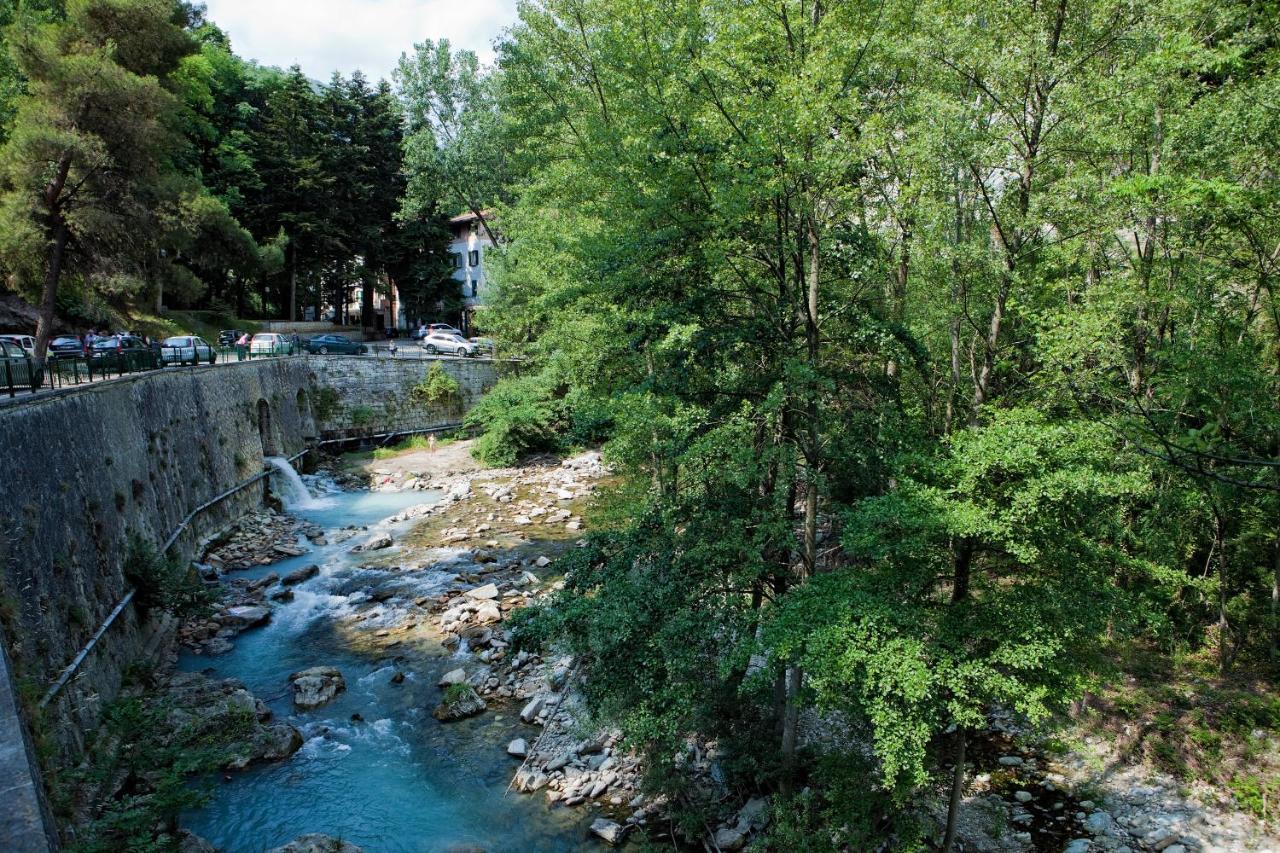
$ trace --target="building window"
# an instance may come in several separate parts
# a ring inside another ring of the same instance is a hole
[[[473,280],[470,285],[470,296],[473,298],[477,296],[478,288],[478,281]]]
[[[452,253],[452,260],[454,269],[460,269],[462,266],[462,253]]]
[[[479,256],[480,254],[478,249],[472,249],[468,253],[469,266],[474,267],[479,266],[480,260]]]

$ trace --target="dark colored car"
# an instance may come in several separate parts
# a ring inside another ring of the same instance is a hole
[[[49,350],[54,359],[76,358],[82,357],[85,353],[83,340],[77,336],[59,336],[50,341]]]
[[[243,330],[223,330],[218,333],[217,340],[218,345],[222,347],[232,347],[234,343],[247,333]]]
[[[368,348],[363,344],[353,341],[342,335],[327,334],[313,337],[305,344],[306,352],[313,354],[327,354],[331,353],[352,354],[363,354],[368,352]]]
[[[126,371],[154,369],[160,366],[160,356],[140,338],[129,335],[120,335],[98,340],[94,344],[89,356],[90,365],[95,368]]]

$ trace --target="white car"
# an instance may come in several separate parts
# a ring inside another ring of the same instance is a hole
[[[292,338],[283,334],[271,333],[257,333],[251,338],[249,349],[250,355],[293,355],[293,347]]]
[[[477,346],[459,335],[451,334],[431,333],[422,339],[421,346],[428,354],[443,353],[452,353],[461,357],[473,356],[477,351]]]
[[[216,360],[216,354],[213,348],[201,338],[196,336],[176,336],[164,340],[161,347],[161,356],[163,363],[197,364],[203,362],[213,364]]]
[[[35,338],[29,335],[13,334],[3,334],[0,338],[16,345],[22,349],[28,356],[34,356],[35,352]]]

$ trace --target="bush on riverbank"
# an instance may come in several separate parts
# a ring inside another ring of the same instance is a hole
[[[226,712],[173,727],[175,705],[166,697],[131,696],[112,703],[105,711],[103,726],[81,768],[68,775],[55,794],[55,808],[62,813],[77,812],[79,826],[65,849],[71,853],[106,853],[123,850],[147,852],[176,849],[179,817],[182,811],[205,804],[209,792],[190,781],[217,771],[241,752],[254,729],[254,717],[251,711],[228,708]]]
[[[186,563],[158,552],[151,544],[135,534],[130,537],[129,546],[123,568],[124,577],[135,589],[135,605],[144,613],[157,609],[182,617],[200,615],[208,610],[213,600],[213,595]]]

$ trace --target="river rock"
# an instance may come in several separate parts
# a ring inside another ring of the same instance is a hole
[[[475,621],[484,624],[490,624],[502,620],[502,614],[500,608],[495,604],[490,602],[480,606],[476,611],[475,616]]]
[[[514,757],[523,759],[528,755],[528,745],[525,739],[518,738],[511,741],[507,747],[507,753]]]
[[[317,707],[330,701],[345,689],[345,680],[338,669],[328,666],[319,666],[291,674],[289,680],[295,693],[293,699],[295,707],[303,710]]]
[[[186,830],[179,830],[178,853],[218,853],[217,848],[205,839]]]
[[[603,818],[598,818],[590,825],[590,831],[610,845],[617,845],[623,840],[626,834],[628,827],[611,820]]]
[[[498,598],[499,594],[497,586],[493,583],[488,584],[468,590],[464,593],[466,597],[476,600],[490,600]]]
[[[270,609],[264,606],[256,605],[249,606],[234,606],[227,609],[222,620],[224,624],[245,628],[253,627],[264,623],[269,620],[271,613]]]
[[[736,827],[723,827],[717,831],[714,837],[716,848],[723,851],[739,851],[745,846],[747,839],[746,833]]]
[[[448,672],[441,676],[437,685],[443,688],[456,684],[462,684],[466,682],[466,672],[464,668],[458,668]]]
[[[347,842],[318,833],[301,836],[284,845],[273,849],[268,853],[363,853],[363,848]]]
[[[286,586],[298,584],[318,575],[320,571],[320,566],[313,564],[295,570],[286,574],[280,582]]]
[[[526,723],[531,723],[536,719],[543,706],[543,701],[542,697],[538,696],[529,701],[522,710],[520,714],[521,720]]]
[[[486,710],[487,704],[476,692],[473,688],[467,685],[454,685],[448,691],[444,699],[432,712],[433,717],[442,722],[454,721],[477,715]]]
[[[278,723],[270,726],[264,726],[255,736],[253,742],[253,758],[262,760],[271,761],[284,759],[294,754],[303,744],[303,737],[297,728],[285,723]]]

